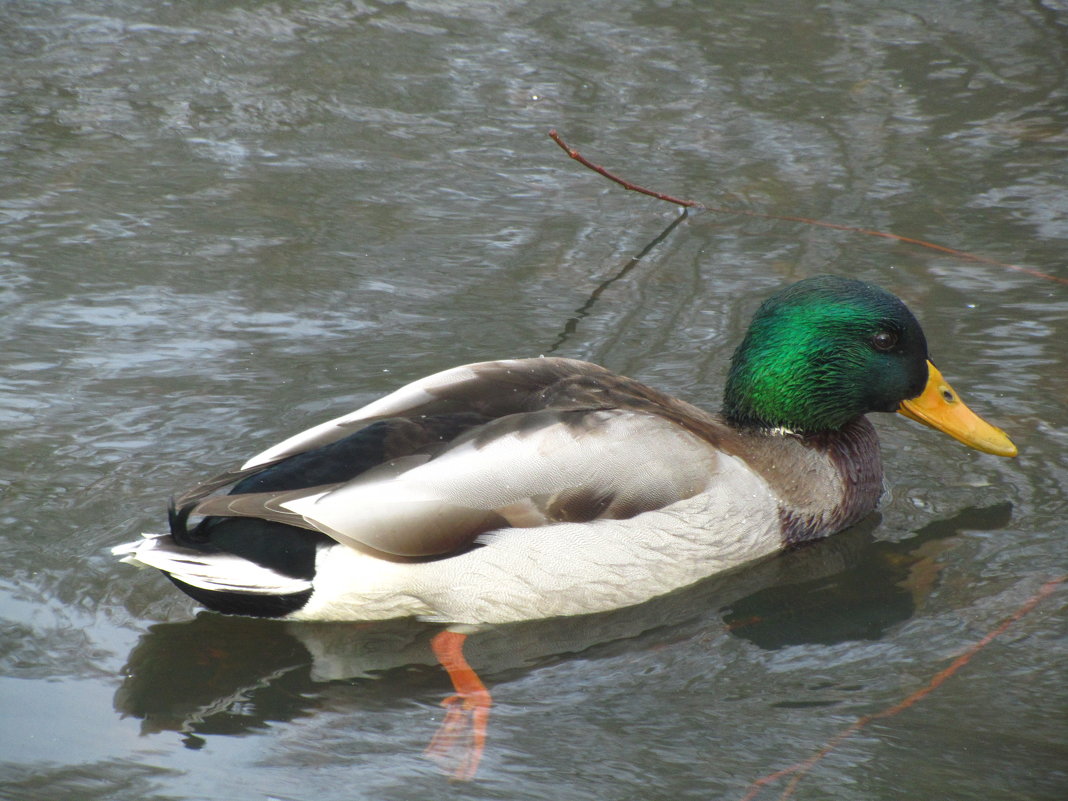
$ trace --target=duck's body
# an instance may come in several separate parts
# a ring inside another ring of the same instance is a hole
[[[177,499],[169,533],[116,549],[134,561],[164,570],[184,592],[218,611],[311,620],[368,620],[413,615],[446,622],[495,623],[598,612],[635,604],[796,543],[833,534],[871,513],[879,499],[882,477],[878,440],[864,412],[896,410],[903,400],[949,391],[928,362],[922,331],[899,300],[866,284],[827,277],[800,283],[765,304],[734,358],[723,414],[714,415],[590,363],[558,358],[489,362],[459,367],[422,379],[347,416],[314,427],[250,459],[241,469],[204,483]],[[869,384],[848,393],[842,410],[831,409],[840,381],[835,362],[855,371],[862,353]],[[801,308],[819,334],[795,348],[781,336],[784,327],[796,327]],[[807,400],[777,399],[780,388],[796,395],[795,375],[807,372]],[[759,356],[771,331],[779,361]],[[868,310],[857,322],[840,312],[851,304]],[[1004,440],[977,446],[1011,456],[1004,434]],[[213,494],[233,484],[229,495]]]

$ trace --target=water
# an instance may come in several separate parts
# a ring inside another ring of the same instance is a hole
[[[0,271],[4,367],[1,377],[0,778],[3,797],[46,799],[622,799],[743,798],[753,781],[810,757],[855,720],[901,703],[1068,569],[1063,543],[1068,494],[1068,275],[1063,262],[1068,233],[1068,8],[1061,2],[740,4],[723,2],[15,3],[0,6]],[[428,650],[432,628],[415,623],[320,628],[205,616],[158,575],[116,564],[107,548],[162,525],[169,494],[285,436],[437,369],[478,359],[555,353],[594,360],[711,408],[717,407],[727,357],[760,299],[788,281],[825,271],[859,276],[898,292],[922,318],[937,363],[972,407],[1009,431],[1022,451],[1014,462],[975,453],[902,419],[879,420],[890,491],[879,513],[852,532],[636,608],[588,620],[523,625],[473,635],[466,650],[495,697],[486,751],[475,782],[452,783],[423,752],[441,722],[450,685]],[[1062,799],[1068,792],[1065,589],[1055,589],[933,692],[844,739],[791,789],[783,778],[760,790],[759,799]],[[781,221],[702,213],[686,219],[619,280],[605,284],[674,219],[675,208],[618,189],[568,159],[545,135],[553,126],[591,158],[653,188],[714,205],[826,220],[918,237],[1047,274],[1058,281],[878,238]]]

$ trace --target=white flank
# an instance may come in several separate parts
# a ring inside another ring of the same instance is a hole
[[[495,624],[606,611],[640,603],[774,552],[781,547],[777,500],[767,484],[738,459],[721,455],[722,460],[706,491],[658,510],[646,512],[629,519],[555,524],[531,530],[505,529],[482,536],[483,546],[449,558],[418,563],[385,561],[340,545],[321,550],[317,559],[315,589],[307,604],[290,616],[295,620],[363,620],[415,615],[433,621],[476,624]]]

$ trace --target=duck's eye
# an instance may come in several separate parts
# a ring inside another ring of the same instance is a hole
[[[872,343],[875,348],[880,351],[889,351],[898,343],[898,337],[896,333],[891,331],[884,330],[876,333],[872,338]]]

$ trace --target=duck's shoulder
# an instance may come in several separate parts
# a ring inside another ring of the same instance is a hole
[[[690,403],[641,382],[590,363],[565,359],[554,359],[559,363],[551,368],[557,371],[555,380],[545,386],[532,400],[542,408],[562,410],[569,409],[612,409],[657,420],[659,424],[668,423],[703,441],[713,448],[734,454],[740,451],[740,443],[747,437],[725,423],[720,417]]]
[[[882,493],[883,475],[878,435],[869,420],[862,415],[837,431],[806,435],[784,430],[763,430],[732,426],[721,417],[642,383],[583,362],[556,366],[563,372],[538,395],[545,408],[611,409],[635,415],[639,426],[675,433],[666,451],[688,459],[699,453],[704,461],[710,483],[726,468],[725,456],[737,475],[749,474],[776,497],[784,544],[793,544],[828,535],[859,521],[874,509]]]

